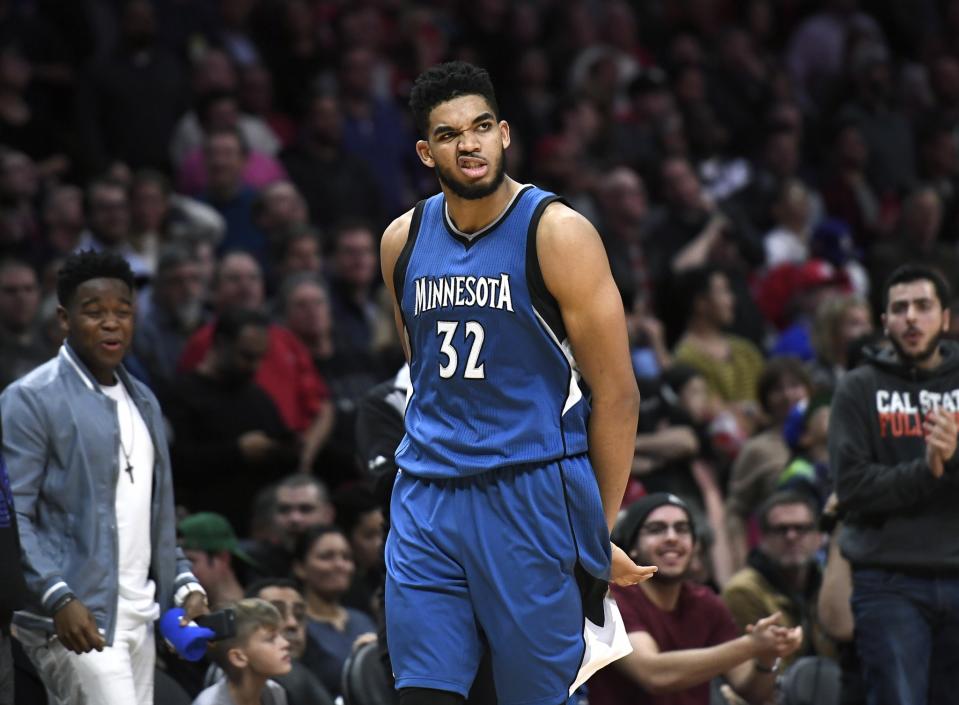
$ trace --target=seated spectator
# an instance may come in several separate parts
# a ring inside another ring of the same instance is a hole
[[[833,486],[828,464],[828,430],[830,411],[830,398],[825,395],[817,395],[810,400],[801,402],[792,409],[783,429],[784,435],[793,456],[777,480],[777,490],[789,490],[804,494],[820,509],[824,506]]]
[[[835,268],[828,260],[810,259],[800,265],[784,264],[770,272],[764,279],[757,295],[765,298],[767,291],[765,287],[771,285],[773,290],[778,286],[783,295],[780,321],[772,320],[780,326],[781,330],[767,349],[771,357],[787,355],[798,357],[805,362],[813,360],[812,332],[815,314],[821,302],[834,297],[848,294],[852,288],[846,271]]]
[[[182,116],[177,124],[170,142],[170,156],[174,168],[178,168],[186,156],[194,149],[202,145],[204,132],[199,115],[202,96],[210,94],[232,94],[238,87],[238,79],[235,68],[230,59],[222,50],[211,47],[205,50],[194,66],[193,87],[194,95],[199,97],[194,108]],[[242,113],[236,117],[236,123],[246,142],[254,150],[270,156],[275,156],[280,146],[279,140],[267,124],[258,117]]]
[[[635,587],[612,587],[634,651],[596,674],[589,682],[591,705],[632,705],[638,702],[654,705],[674,703],[709,705],[710,680],[724,675],[737,693],[758,704],[773,695],[779,659],[795,652],[802,642],[802,627],[789,629],[779,624],[781,617],[777,612],[754,623],[742,637],[728,609],[710,589],[686,580],[698,538],[686,503],[671,494],[650,494],[631,505],[614,529],[613,541],[643,565],[657,564],[659,570],[652,579]]]
[[[160,255],[154,282],[138,301],[138,324],[134,335],[133,351],[138,361],[146,370],[151,388],[161,391],[173,381],[178,360],[190,337],[205,318],[203,305],[205,294],[200,265],[192,251],[184,246],[172,245],[165,248]]]
[[[233,528],[225,517],[213,512],[198,512],[181,520],[177,527],[180,546],[193,565],[193,571],[207,593],[209,605],[215,611],[243,598],[246,573],[259,568],[254,560],[240,546]]]
[[[220,130],[236,131],[242,139],[243,133],[239,123],[239,110],[237,99],[230,93],[214,92],[203,97],[198,108],[198,114],[204,133],[207,137],[215,131]],[[286,177],[286,172],[282,165],[271,156],[249,146],[248,142],[244,141],[247,150],[242,172],[242,181],[246,186],[257,189],[275,181]],[[209,184],[208,170],[206,166],[207,154],[201,144],[186,154],[179,166],[176,182],[178,192],[195,196],[205,192]]]
[[[10,259],[0,261],[0,390],[55,355],[57,350],[44,337],[39,326],[40,291],[36,274],[32,267],[21,261]]]
[[[688,271],[683,278],[683,291],[688,315],[686,328],[674,351],[674,361],[687,364],[700,370],[715,397],[722,402],[737,405],[747,415],[751,414],[757,398],[757,384],[763,362],[762,353],[749,341],[724,331],[733,321],[735,299],[727,276],[719,269],[712,267],[700,267]]]
[[[356,409],[364,394],[377,383],[379,367],[373,360],[372,355],[363,355],[340,347],[341,340],[336,334],[327,287],[316,275],[305,273],[292,276],[285,281],[279,296],[284,323],[309,350],[314,364],[329,386],[336,409],[335,424],[321,458],[324,469],[324,476],[332,486],[354,475]]]
[[[285,689],[290,705],[333,705],[333,699],[317,677],[303,663],[309,643],[306,636],[307,622],[307,608],[306,603],[294,580],[282,578],[265,578],[249,586],[246,593],[247,597],[261,599],[273,605],[279,613],[282,621],[281,633],[289,643],[292,662],[292,669],[288,674],[276,676],[275,680]]]
[[[856,341],[874,332],[872,313],[866,299],[855,295],[844,295],[827,299],[821,303],[817,310],[812,332],[812,341],[816,356],[807,367],[813,387],[818,391],[831,393],[838,381],[849,367],[849,356],[850,346]]]
[[[274,278],[276,283],[281,284],[294,275],[309,274],[321,279],[325,268],[320,234],[310,226],[306,225],[299,226],[293,225],[285,231],[279,241],[275,243]]]
[[[221,315],[217,321],[211,348],[202,363],[192,372],[183,373],[174,382],[163,406],[172,428],[171,454],[179,501],[191,509],[208,509],[223,514],[240,533],[245,533],[250,500],[259,488],[296,467],[300,451],[298,439],[288,430],[272,400],[253,380],[269,345],[268,320],[263,313],[236,308]]]
[[[358,638],[369,640],[375,638],[376,626],[365,613],[341,605],[341,598],[349,589],[355,570],[355,565],[348,540],[340,529],[333,527],[318,527],[310,530],[298,540],[295,554],[294,573],[302,582],[309,620],[307,630],[309,639],[316,648],[317,657],[306,664],[321,680],[331,694],[339,695],[341,691],[341,675],[344,663],[351,653]]]
[[[256,382],[272,399],[288,428],[301,435],[303,440],[300,468],[306,470],[312,469],[317,455],[327,441],[334,422],[334,408],[328,397],[328,390],[312,363],[308,352],[301,342],[287,329],[271,323],[268,330],[268,347],[257,373]],[[218,315],[234,307],[260,309],[264,307],[264,296],[262,271],[253,257],[245,252],[231,252],[224,256],[217,271],[212,289],[213,311]],[[178,366],[179,371],[188,371],[197,367],[211,348],[214,324],[210,322],[197,330],[185,347]]]
[[[302,535],[313,528],[332,525],[335,517],[335,508],[330,499],[329,492],[325,484],[317,478],[303,473],[295,473],[283,478],[271,491],[270,511],[273,524],[278,535],[276,542],[257,541],[250,546],[249,552],[268,574],[262,577],[290,575],[297,542]]]
[[[172,192],[169,181],[162,173],[146,169],[137,171],[133,176],[130,190],[132,229],[132,238],[134,246],[140,254],[149,260],[156,257],[158,249],[165,243],[201,240],[217,245],[224,237],[226,225],[222,217],[214,208],[191,197]]]
[[[382,222],[385,209],[378,184],[371,171],[361,158],[348,153],[343,146],[343,117],[339,100],[334,94],[319,94],[311,97],[299,141],[281,153],[281,159],[291,178],[306,198],[312,222],[325,229],[347,218],[364,216],[376,223]]]
[[[809,239],[811,228],[812,201],[809,191],[805,185],[797,179],[792,179],[781,185],[772,209],[774,227],[765,235],[764,244],[766,255],[765,263],[767,267],[772,268],[785,263],[801,264],[809,258]]]
[[[269,266],[269,248],[266,236],[254,223],[252,213],[257,191],[243,180],[243,170],[248,158],[248,150],[237,129],[219,128],[208,133],[204,144],[205,154],[205,165],[208,177],[207,188],[197,197],[217,210],[226,223],[225,238],[219,243],[219,251],[244,250],[256,256],[264,270]]]
[[[63,184],[53,187],[46,193],[42,208],[42,219],[46,249],[45,260],[61,257],[65,257],[78,248],[84,228],[83,191],[77,186]]]
[[[281,633],[282,623],[280,615],[276,608],[268,602],[258,599],[243,599],[234,606],[236,635],[213,644],[213,658],[225,673],[225,677],[204,691],[193,701],[193,705],[244,705],[248,703],[259,703],[263,705],[286,705],[287,701],[283,688],[271,678],[289,673],[291,669],[290,645]]]
[[[354,485],[338,492],[335,499],[337,523],[343,530],[349,541],[356,569],[350,589],[342,598],[342,604],[365,612],[372,617],[381,612],[376,606],[382,598],[378,593],[382,586],[385,574],[383,549],[384,543],[384,518],[378,502],[372,491],[362,485]]]
[[[868,264],[869,273],[873,282],[880,284],[886,280],[896,268],[906,262],[925,265],[934,268],[949,282],[959,281],[959,254],[954,243],[940,241],[940,232],[943,219],[943,201],[934,188],[923,186],[910,193],[903,206],[899,229],[894,238],[878,243],[871,249]],[[871,292],[874,306],[881,311],[883,290],[877,285]]]
[[[309,217],[304,197],[292,182],[286,179],[272,181],[259,190],[253,205],[252,216],[254,223],[266,236],[273,255],[274,264],[277,259],[276,251],[282,248],[286,240],[295,230],[307,227],[309,223]]]
[[[86,195],[88,210],[88,227],[81,235],[78,249],[106,250],[121,255],[130,265],[136,278],[141,281],[151,278],[154,272],[146,259],[136,252],[131,240],[132,236],[129,199],[126,187],[118,181],[108,178],[100,178],[93,181],[87,186]]]
[[[801,362],[794,358],[783,357],[768,361],[762,372],[758,383],[760,404],[769,426],[746,442],[731,468],[726,504],[726,528],[731,545],[732,555],[731,574],[744,566],[749,547],[748,531],[753,512],[775,489],[780,473],[789,460],[790,452],[783,435],[783,428],[792,407],[812,394],[811,384]]]
[[[802,646],[783,661],[785,666],[804,655],[835,656],[834,646],[819,624],[816,605],[822,577],[816,557],[823,541],[817,526],[819,510],[807,495],[781,490],[770,496],[759,511],[761,536],[760,545],[749,554],[746,567],[735,574],[723,589],[722,597],[741,630],[774,612],[782,615],[781,623],[788,627],[802,626],[804,638]]]

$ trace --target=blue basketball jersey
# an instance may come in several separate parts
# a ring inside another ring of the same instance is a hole
[[[517,464],[545,462],[586,451],[589,403],[580,387],[578,374],[557,303],[545,287],[536,251],[536,229],[545,207],[559,197],[529,185],[523,187],[497,220],[470,237],[458,231],[450,219],[442,192],[416,205],[409,236],[394,270],[394,283],[410,347],[412,388],[405,417],[406,434],[396,452],[397,466],[417,476],[440,478],[462,477]]]

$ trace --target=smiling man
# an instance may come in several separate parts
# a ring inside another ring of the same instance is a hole
[[[836,491],[845,520],[839,546],[853,567],[853,606],[856,640],[870,705],[943,705],[954,702],[959,688],[959,473],[956,415],[959,410],[959,345],[942,339],[950,320],[948,286],[939,273],[924,266],[903,265],[885,283],[882,321],[889,345],[866,350],[865,364],[841,378],[833,399],[829,433],[830,466],[836,477]]]
[[[773,693],[779,659],[795,653],[802,641],[802,628],[780,627],[780,613],[766,615],[748,627],[748,633],[742,636],[729,610],[709,588],[687,580],[697,538],[689,508],[679,497],[662,492],[642,497],[628,508],[614,530],[613,540],[630,550],[630,556],[644,564],[654,564],[660,569],[653,579],[636,587],[616,587],[612,588],[623,615],[634,652],[590,680],[590,702],[594,705],[709,705],[711,679],[724,675],[734,689],[753,703],[765,703]]]
[[[18,521],[29,595],[26,609],[16,613],[17,636],[44,683],[51,705],[148,705],[152,703],[155,654],[153,624],[162,610],[181,604],[191,618],[207,611],[205,595],[176,543],[172,482],[162,414],[153,393],[127,373],[121,362],[132,341],[135,309],[132,271],[120,255],[82,251],[67,258],[58,276],[59,319],[67,339],[57,357],[10,386],[0,397],[4,425],[3,452],[7,461]]]
[[[500,705],[560,705],[601,662],[588,659],[599,650],[586,647],[593,634],[615,634],[615,604],[602,602],[607,580],[628,584],[647,579],[655,569],[638,567],[608,540],[631,468],[639,398],[630,362],[624,312],[600,239],[591,225],[552,194],[512,180],[504,172],[511,128],[501,119],[488,73],[466,63],[455,62],[433,67],[417,78],[409,101],[422,138],[415,145],[421,163],[435,171],[442,191],[396,219],[386,230],[381,246],[383,276],[395,303],[396,323],[410,363],[412,391],[405,417],[406,434],[395,455],[399,473],[392,496],[391,529],[387,542],[386,620],[389,646],[401,705],[454,705],[464,700],[485,650],[489,650]],[[624,652],[607,643],[606,662]]]

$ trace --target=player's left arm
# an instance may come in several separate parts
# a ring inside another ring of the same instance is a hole
[[[634,452],[640,396],[630,360],[625,315],[621,297],[615,285],[604,248],[597,232],[585,218],[561,203],[553,203],[544,211],[537,234],[537,251],[544,280],[548,289],[557,301],[576,362],[592,393],[592,409],[588,432],[591,459],[597,476],[608,526],[611,530],[616,519],[629,476]]]
[[[571,347],[578,366],[592,393],[592,410],[588,428],[589,454],[597,478],[608,528],[611,530],[616,520],[632,466],[640,398],[629,354],[627,330],[622,300],[613,279],[605,251],[598,233],[585,218],[561,203],[552,203],[544,212],[537,231],[537,253],[546,286],[558,303]],[[652,573],[623,578],[623,570],[639,570],[618,547],[613,547],[613,580],[627,584],[648,578]]]

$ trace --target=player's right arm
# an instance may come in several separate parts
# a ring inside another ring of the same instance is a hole
[[[381,240],[380,253],[382,275],[393,304],[394,321],[407,361],[411,360],[406,333],[401,314],[400,306],[394,284],[394,272],[397,261],[407,242],[414,209],[411,209],[393,221],[385,230]]]

